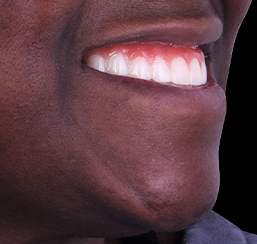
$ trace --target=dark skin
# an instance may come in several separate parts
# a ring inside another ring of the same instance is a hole
[[[101,243],[105,237],[107,242],[116,242],[115,238],[137,235],[155,230],[161,243],[180,243],[180,231],[202,220],[211,210],[216,200],[219,187],[218,149],[226,110],[225,88],[234,41],[239,27],[250,5],[250,0],[221,0],[121,1],[47,0],[3,0],[0,4],[0,83],[1,87],[0,104],[0,168],[0,243],[10,244],[61,243]],[[90,69],[81,62],[83,55],[93,48],[129,41],[159,41],[187,46],[199,45],[206,54],[212,80],[207,92],[203,87],[197,90],[149,84],[138,80],[104,74]]]

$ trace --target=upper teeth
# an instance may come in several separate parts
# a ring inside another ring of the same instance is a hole
[[[188,85],[197,86],[204,85],[207,81],[207,70],[203,54],[201,53],[202,60],[199,60],[199,52],[194,56],[191,51],[191,61],[185,54],[181,55],[176,54],[172,57],[166,58],[159,55],[152,55],[152,58],[147,59],[148,56],[143,53],[142,55],[134,55],[128,55],[128,52],[124,49],[121,51],[109,52],[107,56],[103,51],[101,56],[98,52],[94,52],[90,55],[86,57],[86,62],[88,66],[100,71],[116,75],[131,77],[147,80],[152,80],[161,83],[172,83],[182,85]]]

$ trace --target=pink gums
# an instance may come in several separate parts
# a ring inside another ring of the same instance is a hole
[[[187,47],[174,46],[162,44],[154,44],[146,43],[148,44],[140,43],[134,44],[119,44],[111,46],[108,46],[101,48],[93,50],[86,54],[83,58],[83,63],[91,56],[96,54],[102,56],[105,60],[109,60],[113,55],[118,54],[123,54],[127,60],[130,62],[139,57],[143,57],[151,64],[155,59],[160,58],[164,59],[167,63],[171,64],[173,60],[179,57],[183,58],[187,62],[188,66],[192,60],[192,59],[197,58],[200,64],[204,61],[204,54],[199,48]]]

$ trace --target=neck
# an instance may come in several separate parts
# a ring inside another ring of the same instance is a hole
[[[151,231],[144,234],[136,236],[124,238],[116,239],[105,239],[105,244],[182,244],[183,234],[182,232],[173,233],[161,232],[157,232]]]
[[[141,235],[131,237],[121,238],[76,238],[62,238],[54,237],[46,233],[42,233],[42,228],[40,234],[29,230],[23,227],[19,229],[17,228],[13,229],[8,227],[8,225],[0,225],[0,243],[11,244],[181,244],[183,239],[182,232],[174,233],[155,232],[151,231]]]
[[[162,232],[157,232],[156,235],[157,235],[158,243],[161,244],[181,244],[183,239],[183,232],[172,233]]]

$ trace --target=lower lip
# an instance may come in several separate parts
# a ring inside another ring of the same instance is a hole
[[[90,82],[92,86],[97,86],[102,92],[109,91],[113,92],[112,97],[119,93],[125,94],[132,99],[134,97],[143,99],[146,103],[158,105],[159,104],[166,106],[170,106],[171,109],[177,109],[189,111],[206,112],[206,114],[211,113],[211,110],[220,111],[225,114],[226,106],[226,98],[224,90],[222,89],[210,74],[208,71],[208,79],[205,85],[197,87],[174,85],[167,85],[155,82],[132,78],[113,75],[97,71],[88,67],[84,63],[82,66],[86,82]]]

